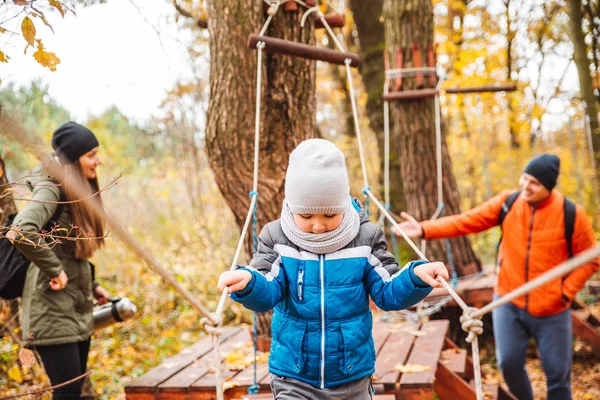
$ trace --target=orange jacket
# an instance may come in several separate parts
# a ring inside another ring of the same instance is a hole
[[[503,224],[503,236],[498,257],[500,270],[495,290],[499,295],[504,295],[568,259],[568,252],[564,224],[564,195],[553,190],[548,198],[535,206],[518,197],[505,217]],[[517,307],[525,309],[534,316],[548,316],[556,314],[569,307],[569,302],[564,301],[562,294],[571,300],[599,267],[599,260],[595,259],[573,271],[565,277],[556,279],[531,291],[526,295],[512,301]],[[428,239],[451,237],[480,232],[497,225],[501,208],[507,197],[514,192],[506,191],[479,206],[463,213],[421,223],[424,235]],[[595,246],[595,238],[590,221],[583,208],[577,204],[572,246],[574,255]]]

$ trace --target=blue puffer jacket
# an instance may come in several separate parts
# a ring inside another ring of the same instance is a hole
[[[232,294],[232,298],[251,310],[262,312],[275,308],[272,320],[272,337],[269,367],[271,373],[299,380],[320,388],[335,387],[373,374],[376,357],[372,335],[372,317],[369,307],[369,295],[382,310],[398,310],[412,306],[427,296],[432,288],[415,275],[412,269],[423,261],[412,262],[401,271],[393,255],[386,250],[385,236],[378,225],[370,223],[361,209],[361,226],[357,237],[341,250],[321,256],[298,248],[284,235],[279,220],[267,224],[260,233],[258,250],[249,267],[241,267],[252,272],[252,279],[245,289]],[[355,208],[361,206],[355,200]]]

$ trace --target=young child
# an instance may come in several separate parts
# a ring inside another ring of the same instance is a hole
[[[291,153],[286,177],[285,198],[280,219],[269,223],[263,228],[258,239],[258,249],[249,266],[221,274],[218,284],[219,291],[227,287],[233,299],[253,311],[264,312],[274,308],[269,369],[272,375],[271,386],[275,399],[371,399],[371,376],[374,372],[375,352],[372,334],[372,315],[369,308],[369,295],[382,310],[398,310],[412,306],[427,296],[434,286],[442,286],[435,278],[439,275],[448,280],[448,273],[443,263],[414,261],[401,270],[392,254],[387,251],[384,233],[378,225],[370,223],[358,200],[351,198],[344,156],[333,143],[320,139],[311,139],[303,142]]]

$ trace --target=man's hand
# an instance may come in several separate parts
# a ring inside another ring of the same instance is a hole
[[[57,276],[51,279],[49,285],[50,285],[50,289],[54,291],[59,291],[64,289],[68,282],[68,277],[66,274],[64,270],[61,270],[60,274]]]
[[[228,271],[221,274],[219,278],[217,287],[219,291],[223,291],[227,286],[229,294],[244,289],[252,279],[252,275],[249,271],[245,270],[238,270],[234,271]]]
[[[401,217],[406,221],[399,224],[399,226],[409,238],[417,238],[422,236],[423,232],[421,227],[418,221],[406,212],[401,212]],[[397,235],[397,236],[401,236],[400,231],[394,226],[392,229],[393,233]]]
[[[94,297],[97,301],[99,305],[102,305],[108,303],[108,300],[110,296],[107,290],[101,286],[100,285],[95,288],[94,293]]]
[[[423,264],[416,266],[413,271],[415,275],[421,279],[426,283],[433,287],[443,287],[442,283],[435,279],[439,276],[442,276],[445,280],[449,279],[449,275],[445,265],[441,262],[432,262],[434,263]]]

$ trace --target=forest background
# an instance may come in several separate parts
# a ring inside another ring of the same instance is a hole
[[[443,95],[441,109],[447,125],[447,142],[463,210],[467,210],[503,190],[515,188],[524,164],[534,155],[550,151],[562,157],[558,190],[585,207],[599,229],[598,190],[586,130],[585,115],[569,29],[566,1],[503,0],[480,1],[434,0],[435,41],[439,67],[448,72],[447,86],[467,86],[511,82],[517,84],[517,92],[474,95]],[[151,249],[159,261],[210,310],[215,309],[220,294],[214,288],[218,274],[228,268],[239,236],[237,225],[216,184],[205,151],[204,135],[209,96],[208,70],[210,38],[205,28],[205,5],[203,1],[173,2],[175,13],[164,20],[176,27],[187,42],[189,77],[175,83],[165,95],[159,110],[145,119],[131,118],[115,106],[78,120],[98,135],[104,164],[99,172],[102,185],[121,175],[116,186],[103,193],[104,203],[145,247]],[[114,294],[130,298],[138,305],[139,317],[96,333],[89,362],[95,391],[100,398],[123,396],[123,385],[202,337],[198,313],[114,236],[94,259],[102,284]],[[343,68],[317,63],[317,123],[320,135],[337,143],[346,154],[354,195],[361,197],[361,172]],[[18,85],[4,82],[0,85],[0,102],[3,112],[48,143],[56,126],[74,117],[73,112],[52,97],[47,83],[40,80]],[[7,334],[0,345],[0,385],[6,394],[47,383],[39,367],[21,368],[16,361],[14,340]],[[362,84],[361,75],[354,70],[369,177],[373,191],[379,192],[380,159],[376,136],[367,119],[369,94]],[[37,163],[35,157],[4,133],[0,137],[0,156],[6,163],[6,172],[11,182],[19,178]],[[340,32],[348,47],[356,52],[360,44],[349,5],[343,1],[323,2],[322,9],[346,14],[347,26]],[[27,29],[12,35],[38,50],[30,49],[31,63],[39,62],[39,68],[61,68],[60,56],[31,41]],[[493,262],[499,233],[497,229],[474,236],[472,246],[485,265]],[[590,49],[595,43],[598,4],[591,1],[582,3],[589,11],[582,24]],[[43,13],[69,13],[51,4],[39,9],[41,16],[33,17],[39,41],[52,34]],[[226,309],[228,323],[251,323],[251,315],[230,301]],[[69,4],[72,10],[106,6],[89,1]],[[320,46],[331,46],[323,31],[316,34]],[[0,62],[11,63],[11,55],[0,51]],[[585,387],[578,392],[579,399],[589,393]],[[414,256],[403,252],[401,263]],[[600,86],[593,70],[594,90]],[[494,366],[493,355],[489,355],[489,370]],[[4,306],[0,320],[9,313]],[[593,303],[596,299],[588,296],[584,300]],[[27,196],[27,190],[17,194]]]

